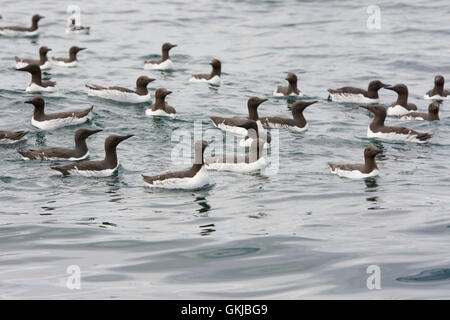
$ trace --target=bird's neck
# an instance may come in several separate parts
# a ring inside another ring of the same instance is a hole
[[[45,54],[40,54],[40,65],[42,65],[48,61],[47,53],[43,53]]]
[[[161,98],[156,98],[155,101],[154,105],[155,109],[165,109],[166,104],[165,99],[165,97]]]
[[[86,154],[88,150],[87,144],[86,143],[86,139],[75,139],[75,150],[79,152],[81,153],[79,154]]]
[[[77,53],[73,52],[69,52],[69,62],[72,62],[77,60]]]
[[[38,28],[38,22],[34,20],[33,19],[32,24],[30,30],[33,31],[37,30]]]
[[[293,117],[295,121],[298,125],[298,126],[302,128],[303,127],[307,124],[307,122],[303,114],[303,110],[295,112],[292,112],[293,116]]]
[[[164,61],[170,59],[169,54],[169,50],[163,50],[162,53],[162,61]]]
[[[220,78],[221,74],[221,69],[220,67],[218,68],[213,68],[210,75],[210,79],[214,77],[215,76],[219,76]]]
[[[259,116],[258,114],[257,107],[248,107],[248,111],[249,115],[248,119],[252,120],[257,121],[259,120]]]
[[[371,128],[381,127],[384,126],[384,122],[386,117],[386,114],[382,114],[384,115],[375,115],[375,116],[370,125]]]
[[[288,90],[288,94],[293,93],[299,94],[300,92],[297,86],[297,82],[289,82]]]
[[[435,85],[432,91],[432,95],[430,96],[438,95],[443,96],[444,87],[443,83],[442,85],[435,84]]]
[[[402,93],[403,94],[398,94],[398,99],[397,97],[396,105],[402,105],[400,106],[406,107],[408,104],[408,94]]]
[[[367,172],[370,172],[376,169],[378,169],[375,159],[375,157],[365,157],[365,168]]]
[[[118,162],[116,148],[118,147],[116,146],[113,147],[106,150],[105,151],[105,161],[111,168],[115,168],[116,167]]]
[[[374,88],[369,86],[368,89],[368,98],[374,99],[378,99],[379,98],[378,91],[379,89]]]
[[[139,95],[147,95],[148,93],[147,85],[143,86],[144,85],[138,85],[136,89],[136,93]]]
[[[33,118],[36,120],[38,120],[42,119],[45,115],[44,111],[44,107],[36,107],[35,105],[34,110],[34,114]]]
[[[42,81],[42,77],[41,72],[35,72],[37,73],[32,73],[32,83],[37,83],[35,84],[41,85]]]

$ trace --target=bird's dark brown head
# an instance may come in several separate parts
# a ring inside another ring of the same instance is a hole
[[[444,86],[445,80],[443,76],[441,75],[436,75],[434,81],[435,85],[438,86]]]
[[[162,51],[168,51],[173,48],[177,46],[176,44],[166,43],[165,42],[162,46]]]
[[[408,89],[406,85],[404,84],[397,84],[394,86],[388,86],[383,88],[390,90],[391,90],[395,92],[399,95],[408,95]]]
[[[381,153],[381,150],[378,150],[375,146],[371,145],[372,146],[367,146],[364,150],[364,154],[365,158],[372,158],[376,156],[377,154]]]
[[[122,136],[116,135],[112,135],[108,137],[105,141],[105,150],[111,149],[117,147],[117,145],[121,142],[134,136],[133,134],[129,135]]]
[[[212,59],[210,63],[210,65],[213,67],[211,68],[217,69],[221,69],[221,62],[217,59]]]
[[[155,81],[155,79],[147,77],[148,76],[141,76],[137,79],[136,84],[137,87],[143,86],[141,87],[146,87],[150,82]]]
[[[440,109],[440,103],[436,101],[431,103],[430,102],[428,109],[429,113],[436,114],[438,114]]]
[[[43,98],[40,96],[36,96],[28,100],[24,103],[31,104],[36,108],[43,108],[45,106],[45,102]]]
[[[309,106],[318,102],[319,101],[297,101],[292,104],[291,109],[292,113],[296,113],[301,112]]]
[[[374,80],[370,82],[368,87],[370,91],[371,90],[378,91],[379,89],[384,88],[390,87],[392,85],[382,83],[382,82],[378,80]]]
[[[39,22],[40,20],[44,18],[45,17],[38,15],[40,14],[36,14],[32,16],[32,22],[35,23]]]
[[[289,73],[285,79],[286,80],[291,84],[297,83],[298,78],[297,77],[294,73]]]
[[[168,95],[172,93],[172,91],[170,91],[164,88],[158,88],[155,92],[155,98],[158,99],[163,99]]]
[[[72,46],[69,50],[69,54],[76,54],[81,51],[86,49],[87,48],[83,48],[76,46]]]
[[[265,99],[256,97],[250,97],[248,101],[248,108],[254,108],[254,109],[258,108],[260,104],[268,100],[269,99]]]
[[[39,54],[42,55],[46,55],[49,51],[53,50],[51,49],[46,46],[41,46],[39,50]]]
[[[36,64],[30,64],[22,68],[16,70],[20,71],[24,71],[28,72],[32,74],[40,74],[41,72],[40,66]]]
[[[101,129],[93,130],[83,128],[79,128],[75,133],[75,140],[83,140],[90,136],[94,134],[102,131]]]

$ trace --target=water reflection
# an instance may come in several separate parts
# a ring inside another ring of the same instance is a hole
[[[113,175],[105,178],[105,182],[107,187],[106,193],[109,194],[110,198],[109,202],[119,202],[123,199],[121,195],[117,192],[120,190],[120,177],[118,172],[115,172]]]
[[[368,207],[368,210],[377,210],[382,209],[379,205],[378,188],[379,184],[378,186],[377,180],[375,177],[372,177],[364,179],[366,186],[365,192],[369,193],[369,196],[365,199],[369,202],[373,205]]]
[[[211,209],[211,206],[208,204],[206,196],[196,196],[194,200],[194,203],[197,203],[200,207],[201,208],[197,209],[195,214],[194,215],[194,216],[201,217],[208,217],[208,213]]]
[[[198,226],[201,228],[200,235],[205,236],[209,235],[214,232],[217,231],[212,227],[215,227],[215,224],[210,224],[206,225]]]
[[[44,131],[37,131],[36,134],[36,144],[40,146],[45,146],[47,141],[46,138],[46,132]]]

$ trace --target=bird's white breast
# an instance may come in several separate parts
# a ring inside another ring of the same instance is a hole
[[[340,93],[330,93],[329,95],[331,99],[331,101],[338,102],[355,103],[366,104],[371,103],[378,102],[379,99],[373,99],[365,97],[363,94]]]
[[[221,83],[221,79],[221,78],[217,75],[208,80],[203,78],[199,79],[194,77],[191,77],[189,81],[191,82],[198,83],[210,83],[208,84],[219,86]]]
[[[168,59],[158,64],[148,63],[144,63],[144,69],[151,70],[170,70],[174,69],[174,65],[172,61],[169,59]]]
[[[275,91],[274,90],[273,96],[278,97],[286,97],[283,93],[279,92],[278,93],[276,88]],[[297,94],[293,92],[289,95],[287,96],[303,97],[303,93],[301,92],[298,94]]]
[[[397,105],[393,106],[392,108],[392,106],[387,109],[387,115],[390,116],[399,116],[404,115],[410,112],[412,112],[411,111],[400,105]]]
[[[65,61],[56,60],[52,59],[52,64],[55,65],[65,67],[75,67],[77,65],[77,61],[76,60],[71,62],[63,62]]]
[[[37,35],[38,34],[38,30],[32,31],[21,31],[6,29],[2,30],[0,30],[0,35],[8,37],[32,37]]]
[[[209,170],[225,171],[244,172],[250,172],[262,169],[267,166],[267,161],[263,157],[251,163],[240,162],[236,163],[227,163],[220,162],[222,158],[212,159],[207,160],[208,164],[204,166]]]
[[[75,165],[74,169],[68,170],[70,174],[71,175],[75,175],[87,177],[107,177],[113,175],[117,170],[119,166],[118,162],[116,167],[112,169],[96,170],[79,170]]]
[[[34,83],[31,83],[26,89],[25,91],[28,92],[53,92],[57,90],[57,88],[56,86],[52,86],[42,87]]]
[[[117,90],[102,90],[88,89],[88,95],[91,96],[101,97],[102,98],[115,101],[127,103],[141,103],[151,101],[151,96],[150,92],[146,95],[138,95],[137,93],[125,92]]]
[[[176,116],[176,114],[172,113],[168,113],[161,109],[159,109],[154,111],[153,112],[151,108],[147,108],[145,112],[145,115],[149,117],[157,116],[161,116],[175,118]]]
[[[361,171],[357,170],[344,170],[337,168],[333,169],[335,170],[331,169],[332,173],[342,177],[353,179],[361,179],[376,176],[379,174],[379,170],[375,169],[368,173],[362,173]]]
[[[424,99],[431,100],[446,100],[450,98],[450,95],[446,97],[445,97],[438,95],[431,96],[431,98],[427,93],[424,97]]]
[[[410,133],[408,134],[401,134],[393,132],[388,133],[378,132],[374,132],[370,129],[369,125],[367,132],[367,137],[372,138],[377,138],[382,140],[399,141],[412,142],[421,143],[425,143],[428,141],[422,141],[417,139],[416,135]]]
[[[84,123],[89,120],[92,119],[92,112],[89,113],[89,114],[84,117],[80,118],[74,117],[76,116],[71,117],[61,118],[43,121],[38,121],[34,119],[34,117],[33,116],[31,122],[33,126],[37,127],[43,130],[52,130],[63,127],[67,126],[76,125]]]
[[[151,184],[144,181],[144,184],[149,187],[155,188],[178,189],[198,189],[208,184],[209,184],[209,176],[205,167],[206,166],[202,166],[202,168],[198,171],[196,175],[190,178],[171,178],[163,180],[159,180],[155,181]]]

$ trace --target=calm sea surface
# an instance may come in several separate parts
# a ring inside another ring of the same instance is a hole
[[[1,25],[28,24],[32,13],[44,14],[38,38],[0,38],[0,130],[31,130],[26,141],[14,146],[0,146],[0,298],[43,298],[47,299],[118,298],[304,299],[309,298],[450,298],[450,160],[450,115],[448,102],[442,105],[440,123],[406,121],[403,125],[435,134],[430,143],[424,145],[373,141],[365,137],[371,115],[356,106],[328,102],[326,89],[350,85],[366,87],[370,80],[378,79],[391,84],[403,82],[409,86],[410,100],[425,112],[429,102],[421,99],[439,73],[450,79],[450,7],[447,1],[205,1],[80,1],[82,24],[92,26],[91,35],[65,35],[66,8],[72,1],[0,1]],[[173,130],[194,131],[194,120],[203,124],[203,130],[214,130],[208,118],[215,115],[247,116],[246,100],[253,95],[270,98],[259,109],[260,115],[290,117],[290,101],[271,97],[274,89],[290,71],[299,74],[299,86],[306,98],[320,101],[304,111],[311,127],[304,133],[279,130],[279,167],[276,175],[211,172],[212,186],[196,191],[145,190],[140,174],[154,174],[187,167],[169,160],[176,142],[171,140]],[[44,95],[49,113],[94,105],[94,121],[79,127],[101,128],[105,131],[89,138],[90,159],[102,159],[104,139],[110,134],[136,134],[117,148],[121,165],[117,175],[107,178],[58,177],[48,166],[63,162],[22,161],[15,150],[72,145],[74,126],[47,132],[31,127],[32,108],[23,102],[32,95],[24,92],[30,76],[14,70],[14,56],[35,57],[41,44],[53,48],[49,56],[64,56],[72,44],[89,48],[79,54],[79,67],[68,69],[54,66],[45,76],[58,83],[59,92]],[[174,92],[167,99],[180,115],[177,120],[148,118],[143,115],[148,104],[126,105],[87,97],[85,82],[133,87],[137,76],[147,75],[156,79],[149,88],[164,87]],[[373,179],[352,181],[331,175],[326,162],[363,162],[363,147],[373,143],[384,152],[377,157],[381,175]],[[142,70],[144,59],[159,56],[162,42],[178,43],[171,53],[177,70],[164,72]],[[223,64],[222,87],[188,83],[191,73],[209,72],[211,58],[219,58]],[[367,6],[375,4],[381,8],[381,30],[367,29]],[[368,290],[366,283],[370,265],[381,268],[381,290]],[[81,269],[81,290],[67,289],[68,267],[74,265]],[[387,105],[395,101],[396,93],[381,89],[381,102]]]

